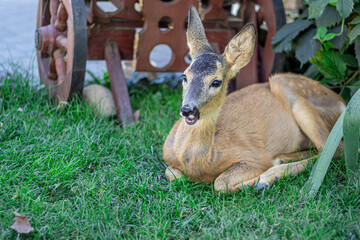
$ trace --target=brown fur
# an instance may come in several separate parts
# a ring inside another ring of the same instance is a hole
[[[240,68],[245,66],[250,60],[254,52],[256,35],[253,25],[248,25],[230,41],[222,56],[216,55],[207,46],[207,42],[200,19],[195,9],[191,7],[189,15],[189,25],[187,36],[193,62],[185,72],[188,81],[184,82],[183,103],[197,107],[200,112],[200,119],[196,126],[188,126],[182,117],[176,122],[165,142],[163,150],[163,158],[169,165],[165,175],[169,181],[184,176],[195,181],[201,181],[207,183],[214,182],[215,190],[228,191],[238,191],[244,184],[253,185],[257,183],[270,184],[287,173],[296,174],[304,170],[308,160],[280,165],[279,164],[296,158],[296,152],[308,150],[312,143],[319,151],[323,148],[330,131],[337,119],[345,108],[345,103],[343,99],[317,82],[303,76],[292,74],[278,74],[271,77],[269,83],[257,84],[245,88],[233,93],[226,97],[226,91],[229,79],[233,77]],[[211,82],[215,79],[223,82],[220,88],[211,88]],[[200,63],[206,59],[206,66]],[[308,156],[307,151],[302,156]]]

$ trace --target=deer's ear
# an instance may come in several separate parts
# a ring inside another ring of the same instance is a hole
[[[207,52],[212,52],[212,49],[206,37],[204,28],[201,21],[200,17],[195,7],[191,6],[189,10],[188,21],[188,27],[186,35],[187,35],[187,43],[190,50],[190,55],[192,59],[196,58],[200,55]]]
[[[229,77],[234,77],[237,72],[242,68],[248,64],[251,60],[255,51],[256,39],[256,33],[254,25],[252,23],[245,25],[241,31],[232,38],[226,47],[223,55],[226,63],[230,68]]]

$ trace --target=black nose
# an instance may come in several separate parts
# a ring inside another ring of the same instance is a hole
[[[189,105],[183,105],[182,107],[181,105],[180,112],[181,115],[186,117],[192,114],[193,110]]]

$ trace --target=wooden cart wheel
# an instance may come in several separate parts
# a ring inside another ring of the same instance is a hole
[[[51,89],[51,93],[57,102],[66,101],[75,94],[82,92],[86,67],[87,51],[87,26],[84,0],[39,0],[38,4],[37,23],[37,27],[35,35],[35,44],[38,51],[37,52],[39,71],[42,84]]]

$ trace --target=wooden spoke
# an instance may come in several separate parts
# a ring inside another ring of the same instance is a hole
[[[50,57],[49,69],[48,78],[52,80],[57,80],[57,76],[58,78],[56,71],[55,63],[55,59],[52,57]]]
[[[60,48],[62,51],[66,52],[67,50],[68,45],[68,41],[67,37],[63,36],[64,35],[59,35],[58,37],[57,35],[56,42],[56,47]]]
[[[55,61],[56,71],[58,75],[58,83],[59,85],[63,83],[65,81],[66,73],[66,64],[64,60],[64,54],[60,49],[56,49],[58,50],[55,50],[53,56],[54,54]]]
[[[57,19],[55,23],[55,27],[57,31],[64,32],[67,28],[67,24],[66,22],[68,18],[68,14],[65,7],[63,3],[61,2],[59,5],[59,7],[57,13]]]
[[[50,10],[51,20],[51,24],[55,24],[57,17],[57,11],[59,3],[58,0],[50,0],[50,7],[49,5]]]

